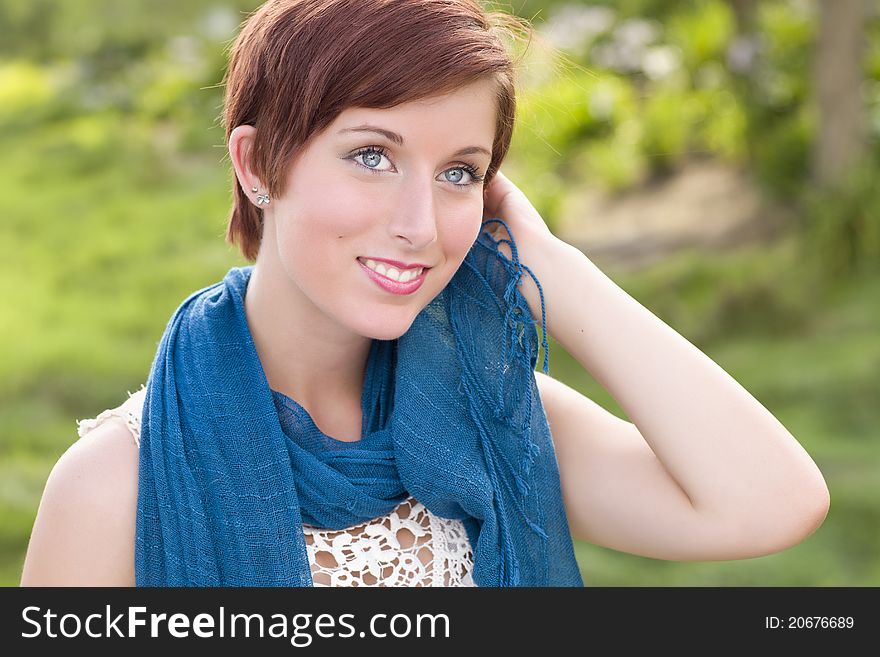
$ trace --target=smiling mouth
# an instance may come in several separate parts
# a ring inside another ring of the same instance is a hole
[[[358,261],[379,275],[399,283],[407,283],[417,278],[425,271],[431,268],[425,267],[419,267],[408,269],[400,269],[371,259],[358,257]]]

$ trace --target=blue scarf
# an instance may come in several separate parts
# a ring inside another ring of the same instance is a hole
[[[174,313],[163,334],[149,375],[142,419],[136,526],[135,573],[138,586],[313,586],[302,523],[339,530],[388,513],[411,494],[437,516],[463,521],[474,552],[473,579],[478,586],[583,586],[562,501],[557,461],[533,374],[538,352],[537,329],[518,284],[525,268],[541,289],[530,269],[518,261],[514,239],[497,241],[484,229],[449,284],[418,315],[406,333],[394,341],[372,341],[365,375],[362,440],[347,444],[327,439],[284,396],[270,390],[247,324],[244,299],[252,267],[231,268],[222,281],[191,294]],[[511,246],[512,260],[497,249],[502,242]],[[544,371],[548,372],[548,343],[544,332]]]

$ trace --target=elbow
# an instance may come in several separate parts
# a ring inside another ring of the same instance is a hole
[[[768,518],[769,524],[766,534],[768,540],[763,554],[771,554],[791,548],[803,542],[817,531],[825,521],[830,508],[830,493],[824,481],[820,476],[819,483],[815,483],[796,494],[796,500],[777,506]]]
[[[804,531],[802,536],[797,542],[801,541],[813,534],[824,522],[830,509],[830,493],[823,479],[820,483],[814,499],[803,514],[803,523]]]
[[[807,539],[821,527],[829,512],[831,500],[830,493],[824,477],[815,462],[804,453],[806,463],[798,470],[793,470],[779,480],[775,494],[765,498],[765,503],[756,507],[763,508],[762,514],[768,537],[767,553],[778,552],[795,546]]]
[[[818,487],[815,482],[807,488],[789,489],[785,493],[748,504],[749,512],[733,516],[729,515],[722,521],[720,530],[723,559],[743,559],[761,557],[787,550],[801,543],[815,533],[824,522],[830,507],[830,494],[822,479]]]

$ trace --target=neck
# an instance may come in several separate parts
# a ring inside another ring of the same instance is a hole
[[[272,389],[287,395],[308,409],[332,408],[341,400],[355,400],[359,406],[364,383],[365,368],[372,339],[348,330],[317,308],[291,279],[276,260],[265,257],[258,259],[252,272],[245,297],[245,307],[248,324],[264,371]]]

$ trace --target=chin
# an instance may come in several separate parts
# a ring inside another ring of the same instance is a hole
[[[374,321],[364,325],[356,326],[355,330],[363,336],[378,340],[394,340],[400,337],[408,331],[415,318],[411,317],[407,319],[400,319],[396,321]]]
[[[413,322],[410,322],[405,325],[401,325],[397,327],[387,327],[381,328],[371,331],[366,334],[369,338],[380,340],[396,340],[407,332]]]

